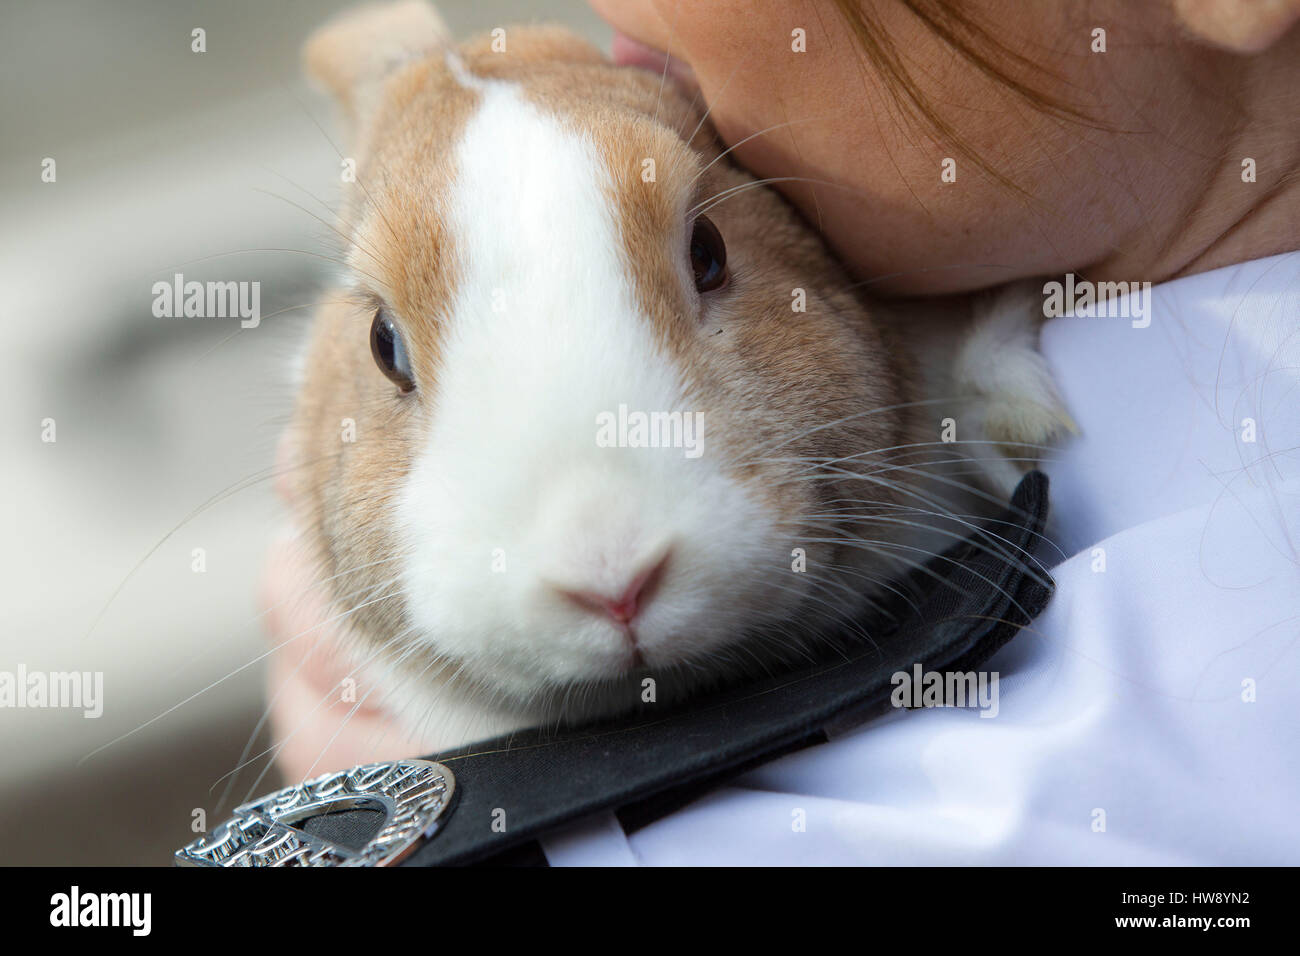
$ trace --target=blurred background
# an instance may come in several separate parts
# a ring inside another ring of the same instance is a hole
[[[296,54],[307,33],[349,2],[342,0],[0,0],[0,317],[6,340],[0,355],[0,433],[3,437],[0,671],[103,671],[104,715],[87,720],[80,710],[0,708],[0,864],[171,864],[171,852],[192,839],[190,814],[202,807],[212,827],[244,796],[262,765],[242,775],[219,810],[227,780],[263,712],[262,634],[255,594],[266,542],[281,516],[268,480],[277,436],[291,409],[288,368],[333,266],[337,238],[312,215],[328,219],[339,194],[338,134],[330,106],[301,81]],[[581,0],[440,0],[437,5],[457,37],[511,23],[545,20],[567,24],[607,50],[610,33]],[[260,281],[262,324],[242,331],[238,319],[156,318],[152,286],[179,272],[188,280]],[[193,29],[206,30],[206,53],[191,52]],[[55,160],[55,182],[41,181],[45,159]],[[282,784],[273,772],[258,785],[259,793]],[[56,441],[43,441],[46,419],[54,419]],[[206,570],[194,572],[194,550],[202,548]]]

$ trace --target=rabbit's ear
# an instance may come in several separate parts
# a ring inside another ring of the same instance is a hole
[[[377,4],[346,11],[318,29],[304,45],[302,57],[305,71],[310,79],[330,93],[337,101],[354,127],[365,116],[371,101],[387,75],[404,63],[424,57],[450,46],[450,35],[439,14],[424,0],[401,0],[395,3]]]

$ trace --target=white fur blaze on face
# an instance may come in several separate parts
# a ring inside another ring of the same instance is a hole
[[[458,173],[446,214],[460,253],[460,273],[443,338],[438,381],[429,386],[432,420],[394,515],[408,558],[404,567],[405,599],[416,634],[474,678],[520,702],[578,682],[615,678],[632,667],[716,660],[723,645],[740,638],[743,626],[782,606],[771,580],[788,552],[756,498],[726,474],[708,445],[711,409],[685,406],[683,375],[659,346],[626,275],[616,214],[607,195],[609,177],[594,146],[501,83],[484,82],[480,104],[456,150]],[[597,418],[622,406],[632,411],[703,413],[702,455],[680,447],[600,447]]]

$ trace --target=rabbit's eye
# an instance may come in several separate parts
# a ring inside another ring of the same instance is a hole
[[[716,226],[706,216],[699,216],[694,223],[690,244],[690,259],[697,290],[702,293],[718,289],[726,284],[728,276],[726,265],[726,247]]]
[[[375,314],[370,333],[371,351],[380,370],[405,394],[415,389],[415,383],[408,356],[401,334],[385,310],[381,307]]]

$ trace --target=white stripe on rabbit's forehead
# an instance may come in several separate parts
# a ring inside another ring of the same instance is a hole
[[[538,362],[569,368],[574,392],[599,393],[609,400],[671,401],[679,391],[680,376],[657,344],[650,317],[639,302],[629,270],[612,177],[596,144],[530,99],[514,84],[473,78],[480,97],[455,149],[455,167],[447,218],[460,263],[450,308],[447,349],[463,348],[478,354],[461,358],[472,368],[487,360],[500,369],[520,360],[524,375]],[[447,354],[444,369],[457,369],[457,359]]]
[[[507,83],[484,82],[480,99],[453,149],[456,172],[444,214],[459,262],[443,325],[434,414],[413,463],[401,506],[413,529],[441,520],[440,530],[409,542],[417,566],[429,540],[463,540],[462,518],[501,540],[535,527],[538,495],[556,494],[555,482],[588,480],[611,466],[610,450],[597,446],[598,417],[621,406],[647,411],[684,409],[681,370],[658,342],[650,320],[639,303],[623,257],[618,218],[608,191],[609,175],[596,146]],[[665,469],[689,468],[697,481],[716,466],[668,453],[643,464],[645,481]]]
[[[625,271],[619,257],[620,231],[611,205],[608,173],[593,145],[527,100],[513,84],[478,81],[479,102],[464,129],[456,151],[449,222],[464,265],[463,280],[491,284],[495,314],[507,313],[509,291],[529,287],[532,307],[546,308],[555,297],[577,309],[598,285],[610,285],[608,307],[632,306],[625,298]]]

